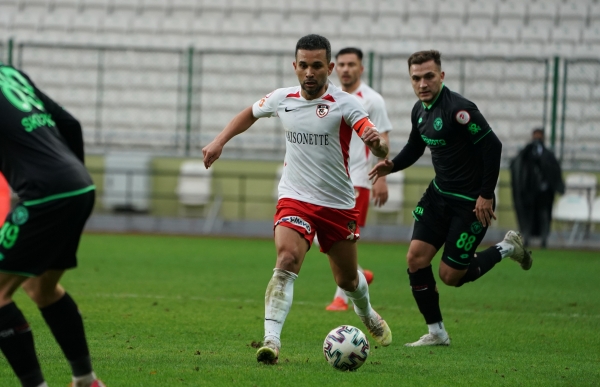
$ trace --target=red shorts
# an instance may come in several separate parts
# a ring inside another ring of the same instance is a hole
[[[326,253],[332,246],[336,242],[343,240],[359,240],[359,228],[357,221],[359,215],[357,210],[353,209],[343,210],[320,206],[293,199],[284,198],[279,200],[276,209],[276,213],[274,217],[274,228],[278,226],[283,226],[294,230],[300,233],[308,242],[311,247],[316,232],[319,232],[319,237],[320,251]]]
[[[366,221],[369,206],[370,194],[370,189],[362,187],[354,187],[355,193],[355,197],[356,203],[354,209],[360,212],[357,221],[359,227],[365,227]]]

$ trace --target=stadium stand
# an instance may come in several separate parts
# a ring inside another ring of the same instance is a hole
[[[195,141],[190,150],[198,152],[206,139],[212,138],[236,112],[275,88],[296,83],[291,67],[295,42],[299,36],[313,32],[330,37],[334,50],[351,44],[376,53],[370,73],[373,86],[384,94],[395,130],[392,134],[392,152],[401,147],[410,129],[410,111],[415,100],[406,73],[406,57],[415,50],[431,48],[442,50],[448,86],[476,102],[504,142],[504,159],[510,159],[525,142],[533,126],[550,125],[554,70],[553,56],[561,57],[559,91],[567,98],[558,100],[558,130],[564,113],[565,141],[562,158],[574,165],[595,165],[600,143],[600,3],[596,0],[423,0],[418,2],[389,0],[282,1],[247,0],[0,0],[0,35],[5,42],[12,37],[16,43],[14,61],[83,120],[88,147],[101,151],[121,146],[178,151],[187,137]],[[282,151],[278,121],[262,120],[248,140],[235,146]],[[192,109],[187,119],[185,109]]]

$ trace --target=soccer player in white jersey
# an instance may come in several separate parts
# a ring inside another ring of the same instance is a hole
[[[357,97],[361,102],[369,114],[369,118],[375,125],[383,139],[389,144],[388,132],[393,128],[387,114],[385,103],[382,96],[360,80],[365,67],[362,65],[363,51],[354,47],[347,47],[339,51],[336,56],[336,64],[335,68],[343,90]],[[388,198],[388,189],[386,181],[378,179],[373,185],[368,176],[369,169],[370,152],[355,132],[350,143],[350,176],[354,186],[356,201],[355,209],[359,211],[358,224],[362,229],[365,225],[370,201],[370,195],[372,190],[374,205],[381,206],[385,204]],[[344,311],[348,309],[348,299],[343,289],[337,287],[332,303],[325,308],[329,311]],[[358,267],[366,277],[368,285],[372,282],[373,275],[371,271]]]
[[[246,131],[259,117],[280,117],[285,131],[286,149],[283,174],[278,188],[279,198],[274,219],[274,238],[277,254],[275,269],[266,291],[263,346],[257,350],[257,361],[267,364],[277,363],[281,346],[280,335],[293,298],[293,287],[307,252],[311,246],[315,232],[319,233],[321,251],[327,254],[336,283],[342,288],[353,303],[355,311],[376,341],[383,346],[391,344],[392,334],[387,324],[371,306],[366,278],[357,269],[356,241],[359,237],[358,212],[354,209],[355,199],[348,167],[350,141],[353,131],[357,131],[362,140],[378,158],[388,154],[388,146],[369,119],[368,114],[358,99],[342,91],[327,80],[334,67],[331,57],[331,46],[327,39],[318,35],[306,35],[297,42],[293,66],[299,81],[299,86],[277,89],[236,115],[216,138],[203,149],[204,163],[207,169],[219,158],[226,143],[233,137]]]

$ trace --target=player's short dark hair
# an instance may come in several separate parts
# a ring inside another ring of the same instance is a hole
[[[433,60],[441,71],[441,53],[436,50],[426,50],[422,51],[416,52],[411,55],[408,60],[408,65],[409,69],[412,64],[422,64],[429,61]]]
[[[351,54],[355,54],[361,62],[363,58],[363,53],[361,49],[354,47],[347,47],[342,49],[336,54],[335,58],[337,59],[340,55]]]
[[[538,128],[534,128],[532,132],[532,135],[537,133],[541,133],[543,137],[545,135],[545,131],[543,127],[536,127]]]
[[[331,47],[330,43],[328,39],[320,35],[314,34],[309,34],[299,39],[296,45],[295,54],[296,58],[298,50],[310,50],[310,51],[322,49],[326,51],[326,57],[328,62],[331,62]]]

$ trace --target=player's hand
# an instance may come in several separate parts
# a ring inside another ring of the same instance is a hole
[[[491,225],[492,217],[495,221],[497,219],[495,214],[493,210],[493,199],[486,199],[480,196],[479,196],[476,202],[474,212],[475,212],[477,219],[481,222],[484,227]]]
[[[380,207],[386,203],[388,199],[388,187],[385,178],[382,177],[377,179],[372,188],[372,192],[373,202],[375,206]]]
[[[221,154],[224,146],[218,143],[213,140],[212,142],[205,146],[202,150],[203,156],[204,156],[203,160],[206,170],[219,158]]]
[[[380,146],[380,137],[379,133],[375,127],[366,127],[362,134],[361,138],[365,144],[366,145],[370,148],[378,149]]]
[[[368,174],[369,178],[372,180],[373,184],[377,183],[378,179],[391,173],[392,169],[394,166],[393,162],[387,159],[378,162]]]

